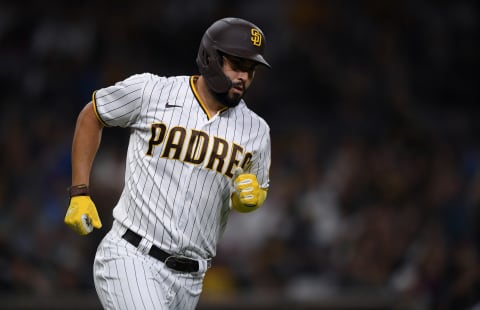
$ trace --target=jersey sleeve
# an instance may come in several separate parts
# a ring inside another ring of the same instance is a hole
[[[113,127],[111,126],[127,127],[135,122],[141,110],[142,99],[142,95],[145,85],[150,78],[150,74],[145,73],[131,76],[124,80],[116,83],[115,85],[100,89],[93,93],[92,100],[95,112],[99,120],[106,126]]]

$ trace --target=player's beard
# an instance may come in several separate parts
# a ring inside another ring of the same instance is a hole
[[[222,93],[218,93],[211,91],[216,100],[217,100],[222,104],[228,107],[233,107],[237,106],[246,93],[246,89],[245,84],[244,82],[238,82],[237,85],[241,85],[242,87],[243,92],[241,94],[237,93],[230,94],[229,90],[234,87],[235,87],[235,85],[231,85],[233,86],[226,92]]]

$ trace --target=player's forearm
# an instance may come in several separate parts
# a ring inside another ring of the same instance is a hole
[[[78,116],[72,145],[72,185],[85,184],[89,185],[90,173],[92,165],[100,144],[102,132],[102,126],[98,120],[93,109],[91,102],[85,106]]]

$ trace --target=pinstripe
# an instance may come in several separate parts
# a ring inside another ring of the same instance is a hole
[[[206,239],[212,238],[216,235],[217,231],[216,233],[217,226],[213,225],[210,225],[206,224],[206,227],[210,229],[206,232],[208,237],[210,237]],[[220,190],[219,188],[215,189],[213,189],[213,183],[210,184],[210,189],[209,193],[215,194],[215,196],[213,195],[210,196],[212,197],[216,197],[213,199],[219,199],[218,195],[217,195]],[[211,217],[209,217],[209,220],[212,220],[218,216],[216,216],[220,210],[218,210],[218,211],[214,213],[210,213]],[[197,241],[200,236],[198,234],[197,236]],[[207,223],[209,223],[208,220]]]
[[[114,281],[114,284],[118,283],[120,288],[120,290],[114,288],[118,295],[119,290],[121,293],[121,295],[120,295],[123,299],[123,305],[127,305],[128,304],[126,298],[126,293],[124,290],[124,288],[122,282],[118,281]],[[115,269],[114,276],[117,277],[117,278],[126,273],[126,271],[125,269],[122,273],[119,269],[118,264],[119,264],[118,260],[115,260],[115,266],[114,264]],[[121,304],[117,304],[116,306],[120,309],[121,308]],[[117,251],[117,258],[119,254]]]
[[[137,185],[141,182],[140,178],[135,186],[135,187],[143,189],[139,196],[142,196],[143,192],[146,188],[146,186],[148,175],[141,173],[141,168],[139,162],[134,160],[134,155],[129,165],[134,167],[131,174],[133,176],[145,177],[143,185]],[[135,201],[137,197],[134,197],[133,194],[128,206],[126,214],[130,214],[134,212],[131,208],[135,208]],[[149,97],[146,102],[149,107],[152,102],[152,97],[155,90],[159,82],[157,80],[151,88],[151,91]],[[135,149],[133,154],[137,154],[141,148],[141,144],[137,143],[138,144],[133,144]],[[163,91],[162,87],[159,92],[159,98]],[[134,223],[136,222],[135,217],[135,213],[132,219]],[[141,222],[142,217],[142,213],[138,222]],[[158,101],[154,103],[158,105]],[[139,172],[137,174],[137,167]]]
[[[158,197],[155,203],[157,206],[154,213],[149,210],[148,215],[148,217],[149,221],[147,225],[150,225],[150,215],[153,213],[153,217],[157,213],[158,203],[159,205]],[[161,87],[161,89],[159,92],[158,100],[154,103],[157,107],[159,104],[160,99],[165,89],[165,87]],[[163,119],[163,117],[157,116],[160,110],[156,109],[155,112],[155,117],[159,119]],[[154,187],[152,187],[150,193],[149,198],[151,199],[153,196]],[[158,174],[158,171],[159,161],[155,166],[155,170]],[[156,231],[155,227],[157,223],[158,222],[153,220],[153,223],[154,227],[153,231]],[[171,89],[168,89],[168,96],[170,96]],[[162,177],[160,182],[164,181],[163,180],[163,175]],[[152,87],[152,94],[154,90]],[[152,237],[155,238],[155,236]],[[155,86],[156,87],[157,83]]]
[[[99,263],[97,259],[94,264],[94,281],[96,289],[100,299],[102,302],[104,308],[106,308],[113,307],[107,303],[107,299],[108,299],[106,292],[110,292],[113,291],[109,289],[109,281],[108,283],[106,277],[104,277],[102,272],[98,270],[106,268],[103,263],[100,262]],[[100,245],[98,251],[96,255],[99,257],[103,257],[105,256],[104,251]],[[101,267],[98,265],[102,265]]]
[[[118,280],[123,276],[126,276],[125,281],[118,281],[120,288],[122,294],[121,295],[123,299],[123,304],[116,305],[120,308],[135,309],[135,306],[133,302],[132,289],[131,291],[128,275],[131,274],[127,269],[125,264],[125,260],[120,252],[120,247],[117,247],[117,251],[115,263],[115,275]],[[131,301],[127,298],[131,296]],[[125,286],[128,286],[128,291],[127,289]],[[133,304],[133,307],[130,305]]]
[[[154,226],[154,232],[156,232],[157,224],[162,223],[164,223],[167,216],[171,218],[172,214],[166,214],[167,210],[167,208],[163,207],[162,214],[162,220],[160,221],[155,221]],[[160,195],[158,195],[157,200],[155,204],[156,206],[154,215],[155,214],[157,214],[157,210],[159,206],[164,205],[160,201]],[[163,185],[163,181],[167,179],[165,176],[165,169],[162,170],[160,181],[160,187],[162,183]],[[160,239],[160,241],[163,245],[164,241],[164,235],[166,231],[167,230],[163,230]],[[173,85],[169,89],[168,98],[170,98],[172,90],[173,90]],[[155,170],[158,174],[158,166],[160,163],[160,161],[158,161],[156,167],[155,165]],[[173,113],[169,121],[171,122],[173,118]],[[170,231],[174,229],[171,227],[169,227]],[[167,250],[171,250],[170,246]],[[170,188],[170,183],[169,186],[168,191]],[[156,237],[155,234],[154,237]]]
[[[119,284],[115,281],[108,281],[107,279],[107,284],[112,283],[113,287],[107,292],[112,292],[112,296],[110,293],[108,296],[112,303],[113,307],[118,309],[120,308],[120,304],[117,299],[116,296],[122,296],[123,298],[123,293],[119,294],[121,291],[121,285],[120,288],[117,288],[117,284]],[[114,272],[111,271],[113,271],[110,265],[106,265],[106,267],[108,271],[108,277],[106,278],[113,279],[115,275],[118,275],[118,271]],[[112,254],[110,253],[105,257],[112,256]],[[111,252],[111,250],[106,249],[106,252]],[[123,300],[123,304],[125,304],[125,300]]]
[[[120,258],[116,260],[117,275],[118,274],[120,279],[122,276],[126,276],[124,281],[119,281],[125,301],[125,304],[122,306],[127,309],[138,309],[138,308],[135,304],[135,298],[134,298],[132,289],[130,281],[129,275],[134,274],[128,269],[124,258]],[[121,267],[121,272],[120,270]]]
[[[126,289],[128,289],[128,293],[127,297],[129,297],[127,304],[127,309],[141,309],[136,303],[135,305],[135,301],[144,303],[143,302],[139,297],[141,296],[135,296],[139,294],[138,293],[134,288],[136,283],[132,283],[130,282],[133,280],[136,282],[138,281],[138,276],[135,272],[134,265],[128,265],[126,259],[122,259],[121,262],[120,266],[122,266],[124,271],[123,272],[124,278],[125,276],[125,281],[120,281],[121,285],[122,284],[126,283],[125,288]],[[134,277],[131,276],[136,276],[132,279]]]
[[[142,288],[139,285],[139,290],[142,292],[146,293],[146,296],[141,300],[144,301],[149,300],[150,302],[149,306],[145,306],[146,309],[155,309],[155,300],[150,290],[153,286],[154,282],[148,280],[147,273],[145,265],[144,264],[142,269],[143,273],[144,284]],[[154,296],[156,296],[156,294],[154,291]],[[158,296],[157,298],[157,302],[159,300]]]
[[[116,292],[116,291],[115,287],[111,288],[111,284],[113,284],[114,287],[115,285],[116,284],[106,280],[105,278],[106,287],[107,285],[106,292]],[[116,305],[113,305],[113,300],[111,300],[109,295],[107,294],[109,293],[105,293],[105,295],[106,301],[108,297],[108,303],[104,306],[108,307],[109,306],[113,307]],[[110,268],[107,266],[105,266],[106,270],[107,278],[111,278],[112,277],[111,275]],[[106,248],[103,252],[102,250],[101,256],[104,256],[107,257],[111,255],[105,253],[103,253],[107,251]]]
[[[127,106],[132,102],[139,99],[139,97],[134,97],[133,99],[126,101],[128,100],[121,100],[123,99],[129,96],[129,95],[137,93],[138,91],[142,89],[143,88],[136,88],[129,92],[125,92],[125,90],[123,90],[124,95],[117,97],[114,99],[113,100],[104,102],[105,103],[99,106],[103,106],[110,105],[115,102],[119,101],[123,103],[122,104],[118,106],[115,106],[115,108],[111,110],[116,110],[124,108],[126,106]],[[112,92],[115,93],[116,91]],[[109,97],[111,95],[110,93]],[[108,111],[106,112],[111,112],[109,111]]]
[[[162,95],[164,90],[164,87],[160,87],[158,90],[157,88],[160,82],[156,81],[152,87],[149,100],[147,100],[148,107],[149,109],[151,104],[154,104],[154,106],[158,106]],[[146,231],[148,231],[148,226],[150,223],[150,216],[151,212],[150,208],[145,208],[149,211],[146,215],[147,219],[147,226]],[[149,175],[145,175],[145,184],[141,187],[142,189],[142,193],[143,195],[143,191],[147,188],[145,185],[147,181]],[[153,94],[158,92],[158,99],[154,101],[153,99],[152,101]],[[149,199],[151,199],[153,195],[152,194],[154,187],[152,186],[149,196]],[[143,214],[144,213],[140,214],[140,219],[137,221],[141,222],[142,220]],[[155,114],[153,115],[157,116],[158,110],[155,110]],[[156,166],[155,165],[155,170],[157,170],[158,162]],[[140,149],[141,144],[137,144],[137,145]],[[144,206],[140,206],[141,209]],[[140,175],[141,173],[141,168],[140,170]],[[135,223],[135,217],[133,220],[134,220]],[[139,164],[136,165],[139,166]]]
[[[188,191],[190,190],[190,186],[192,184],[191,180],[193,176],[193,174],[196,174],[197,176],[195,183],[195,186],[192,187],[194,188],[198,187],[196,185],[198,182],[198,172],[197,174],[195,169],[194,169],[192,174],[191,174],[188,176],[190,180],[188,183],[189,185],[187,188],[187,192]],[[193,204],[193,199],[189,201],[188,205],[189,205],[187,214],[189,214]],[[180,219],[183,218],[183,214],[187,204],[185,204],[181,210],[181,212],[179,216]],[[192,110],[193,109],[189,109],[187,120],[188,123],[190,121],[190,117]],[[193,232],[194,230],[192,229],[190,234],[190,238],[188,239],[192,239]],[[195,121],[195,123],[194,127],[195,129],[198,122],[198,121]],[[183,239],[180,247],[183,247]],[[186,226],[188,226],[188,222],[187,221]],[[202,190],[199,191],[202,192]]]
[[[105,92],[105,94],[100,96],[97,96],[98,99],[101,99],[112,95],[117,92],[122,91],[124,92],[125,91],[120,88],[116,88],[109,92]],[[125,88],[127,88],[133,86],[141,85],[145,82],[143,80],[139,80],[141,81],[132,84],[128,84]],[[103,104],[108,104],[112,102],[110,102],[108,101]],[[122,96],[119,99],[124,97],[126,95]]]

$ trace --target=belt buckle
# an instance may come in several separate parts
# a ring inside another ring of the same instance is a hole
[[[172,269],[179,270],[177,269],[182,267],[182,266],[190,261],[189,259],[179,256],[177,256],[171,255],[166,258],[165,263],[166,266]]]

